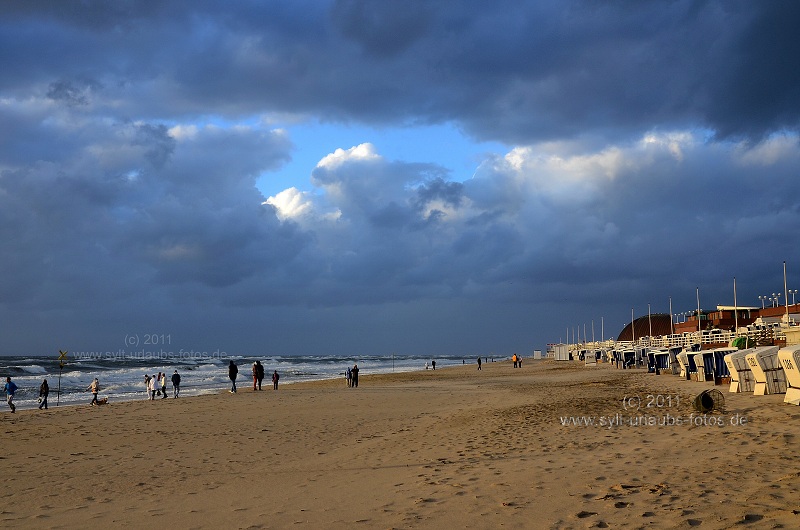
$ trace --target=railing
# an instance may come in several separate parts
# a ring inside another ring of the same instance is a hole
[[[612,340],[574,344],[569,344],[569,351],[574,352],[585,350],[591,351],[603,349],[608,350],[613,349],[642,347],[659,348],[666,348],[677,346],[687,349],[696,344],[717,344],[722,343],[726,344],[738,337],[746,337],[756,344],[772,344],[777,341],[785,341],[786,335],[779,326],[760,329],[753,329],[743,332],[736,333],[732,331],[718,330],[677,334],[665,336],[650,337],[646,336],[639,338],[634,342],[628,341],[617,342]]]

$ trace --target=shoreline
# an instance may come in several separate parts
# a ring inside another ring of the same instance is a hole
[[[180,398],[187,398],[228,393],[230,383],[228,379],[228,382],[183,387],[182,392],[189,391]],[[319,383],[329,381],[341,381],[344,386],[344,372],[335,375],[287,381],[281,380],[280,386],[297,385]],[[438,371],[463,366],[456,364],[439,365],[438,370],[428,370],[424,368],[394,371],[390,372],[380,371],[361,375],[360,378],[375,377],[375,376],[433,371]],[[108,394],[104,395],[101,382],[101,391],[99,395],[99,399],[109,398],[108,405],[112,404],[143,401],[151,401],[143,389],[140,397],[121,398],[119,394]],[[67,395],[75,396],[87,394],[86,399],[87,403],[73,401],[56,405],[51,398],[48,402],[48,410],[53,408],[89,406],[91,399],[90,393],[85,391],[81,393],[73,392]],[[31,402],[30,397],[20,402],[15,399],[15,404],[18,411],[38,409],[38,401]],[[265,376],[265,384],[262,384],[262,391],[272,390],[271,380]],[[237,387],[240,380],[249,384],[253,381],[249,376],[244,378],[240,376],[237,380]],[[171,383],[167,385],[168,400],[173,399]],[[249,385],[238,389],[242,391],[253,392]],[[54,396],[55,392],[51,387],[50,396]],[[163,400],[158,395],[154,401]],[[6,404],[6,412],[10,412]],[[199,392],[196,388],[202,388]]]
[[[5,508],[0,517],[8,526],[65,527],[92,525],[133,527],[163,518],[188,529],[224,524],[240,527],[285,527],[297,524],[339,529],[362,523],[367,527],[400,528],[483,527],[543,528],[677,528],[681,527],[728,528],[744,521],[767,527],[795,527],[800,476],[789,469],[796,459],[788,450],[800,434],[800,409],[782,403],[783,396],[726,395],[725,425],[564,425],[562,418],[632,416],[637,412],[623,409],[623,400],[632,395],[667,395],[679,398],[671,408],[651,414],[690,417],[692,398],[711,385],[665,375],[544,360],[515,369],[507,362],[424,371],[365,375],[354,390],[334,379],[283,385],[276,391],[221,393],[167,401],[157,408],[134,400],[109,407],[71,407],[59,413],[3,415],[4,467],[15,485],[2,493]],[[729,418],[748,417],[745,424],[730,425]],[[707,465],[698,469],[699,455]]]

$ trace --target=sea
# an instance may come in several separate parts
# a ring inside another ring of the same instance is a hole
[[[281,385],[307,381],[342,378],[347,368],[357,363],[360,375],[425,370],[434,359],[438,368],[472,362],[476,359],[459,356],[365,356],[361,357],[313,355],[258,357],[228,355],[224,357],[209,355],[173,356],[90,355],[72,356],[69,351],[62,362],[59,355],[48,357],[20,356],[0,356],[0,374],[3,384],[9,375],[18,387],[14,401],[19,409],[38,407],[39,387],[46,378],[50,389],[47,406],[65,406],[90,403],[92,395],[86,391],[94,378],[98,378],[101,389],[99,398],[109,397],[109,402],[146,399],[145,376],[163,372],[168,374],[167,393],[172,397],[172,386],[169,379],[176,369],[181,376],[180,396],[188,396],[218,393],[229,389],[228,367],[231,359],[238,367],[237,387],[243,389],[252,388],[252,364],[257,360],[265,367],[265,377],[262,388],[270,388],[272,371],[278,370]]]

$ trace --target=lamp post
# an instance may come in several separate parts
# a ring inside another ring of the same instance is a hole
[[[790,292],[792,295],[792,305],[795,305],[795,297],[799,291],[796,289],[793,290],[789,290],[789,294]]]
[[[762,304],[762,309],[765,309],[765,301],[767,298],[767,296],[763,295],[759,295],[758,297]]]

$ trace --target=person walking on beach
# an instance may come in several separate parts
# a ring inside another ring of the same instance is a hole
[[[352,388],[352,372],[350,367],[347,367],[345,375],[346,375],[347,386]]]
[[[173,388],[173,398],[178,398],[179,397],[181,377],[176,369],[171,377],[171,380]]]
[[[166,392],[167,382],[166,376],[166,372],[164,372],[161,376],[160,383],[161,385],[162,399],[166,399],[168,397]]]
[[[97,377],[94,380],[86,390],[89,391],[93,394],[93,398],[89,405],[95,406],[95,404],[99,405],[98,399],[98,395],[100,387],[99,382]]]
[[[436,361],[434,360],[431,361],[432,369],[435,370],[436,368]]]
[[[512,359],[513,364],[513,368],[517,368],[517,355],[515,354],[513,354]]]
[[[238,374],[238,368],[232,359],[229,364],[229,377],[231,381],[232,385],[230,393],[236,393],[236,386],[235,382]]]
[[[13,402],[14,395],[18,387],[11,379],[11,377],[7,377],[6,382],[3,389],[7,396],[7,402],[11,410],[11,413],[15,413],[16,407]]]
[[[256,362],[254,362],[251,370],[253,378],[253,390],[255,391],[257,390],[258,374],[258,368]]]
[[[46,411],[48,407],[47,401],[49,393],[49,387],[46,377],[40,385],[39,394],[39,399],[40,403],[38,408],[41,410],[43,406]]]
[[[156,376],[155,375],[151,377],[147,376],[146,377],[147,392],[150,400],[154,400],[156,391],[155,388],[155,380]]]
[[[276,390],[278,389],[279,374],[278,374],[277,370],[275,370],[272,375],[273,389]]]
[[[262,364],[257,359],[256,363],[257,367],[257,382],[258,390],[259,390],[263,389],[261,387],[263,379],[265,375],[265,370]]]
[[[144,382],[146,389],[146,394],[148,398],[148,401],[150,398],[151,386],[150,382],[151,378],[150,377],[147,373],[144,377]]]
[[[482,360],[479,356],[477,359],[477,362],[478,370],[481,370]]]
[[[353,367],[352,370],[352,387],[358,387],[358,375],[359,369],[356,363]]]

